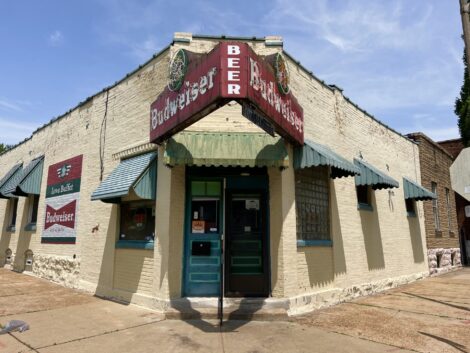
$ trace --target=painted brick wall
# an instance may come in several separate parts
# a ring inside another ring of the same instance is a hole
[[[153,295],[154,254],[152,250],[128,249],[117,249],[116,252],[115,261],[114,288],[116,289],[134,293],[140,293],[149,295]]]
[[[296,246],[294,179],[292,166],[282,172],[276,169],[269,170],[271,207],[271,253],[273,294],[278,297],[285,297],[327,288],[342,287],[426,271],[423,210],[418,204],[419,217],[411,221],[406,216],[401,176],[420,181],[419,160],[417,146],[379,123],[353,105],[338,91],[333,90],[318,81],[290,60],[291,90],[304,108],[306,137],[329,146],[350,161],[361,153],[366,160],[398,180],[401,186],[390,194],[387,190],[375,191],[375,212],[369,215],[357,210],[354,178],[343,178],[331,182],[331,230],[334,247],[301,249]],[[176,44],[110,89],[98,94],[56,122],[35,133],[31,139],[0,156],[0,170],[2,175],[18,161],[28,162],[38,155],[45,154],[45,171],[50,164],[84,153],[77,245],[40,244],[40,237],[43,225],[46,176],[43,175],[37,231],[27,233],[22,230],[27,209],[24,204],[25,198],[20,198],[18,224],[23,225],[13,234],[5,232],[4,216],[7,206],[6,200],[0,200],[0,220],[1,224],[0,255],[8,246],[20,257],[28,248],[37,254],[51,256],[65,256],[72,261],[75,254],[80,264],[80,287],[106,295],[113,292],[114,286],[133,288],[148,294],[149,278],[141,275],[137,284],[133,277],[138,266],[125,275],[125,264],[144,264],[147,276],[151,261],[145,251],[123,256],[114,249],[117,233],[118,206],[90,201],[90,195],[100,183],[100,145],[104,150],[103,177],[107,176],[120,161],[111,156],[129,146],[148,142],[150,105],[164,88],[170,54],[181,47],[198,52],[206,52],[216,44],[216,40],[195,39],[189,44]],[[179,296],[181,285],[184,194],[184,168],[166,169],[159,158],[157,209],[157,239],[153,264],[153,295],[162,299]],[[188,128],[194,130],[237,131],[261,131],[240,115],[240,105],[231,103]],[[267,47],[261,42],[255,42],[252,47],[263,56],[279,51],[280,47]],[[367,218],[371,218],[378,227],[366,230]],[[292,146],[288,146],[292,163]]]

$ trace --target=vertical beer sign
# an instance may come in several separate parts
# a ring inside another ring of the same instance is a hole
[[[46,207],[44,228],[41,241],[43,243],[72,244],[76,243],[77,212],[78,213],[82,166],[83,154],[49,166],[48,173],[46,197]]]

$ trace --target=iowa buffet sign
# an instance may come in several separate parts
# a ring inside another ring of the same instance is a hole
[[[74,244],[76,240],[76,231],[81,179],[83,154],[49,166],[47,183],[46,200],[46,207],[44,228],[41,241],[43,243],[55,243]]]
[[[169,137],[185,128],[231,100],[236,100],[243,104],[248,105],[273,125],[276,132],[288,139],[303,145],[304,133],[303,109],[289,90],[289,77],[286,61],[280,53],[266,57],[260,57],[251,49],[247,43],[235,42],[220,42],[210,53],[203,55],[197,54],[181,49],[174,56],[170,64],[169,82],[167,87],[151,106],[150,123],[150,140],[155,143],[160,143]]]

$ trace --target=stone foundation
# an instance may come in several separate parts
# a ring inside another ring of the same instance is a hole
[[[428,255],[429,271],[431,275],[438,274],[442,273],[461,266],[461,256],[459,248],[439,248],[435,249],[428,249]]]
[[[51,256],[33,255],[32,273],[36,276],[58,283],[66,287],[74,288],[78,288],[78,282],[80,270],[80,261],[69,257]]]
[[[353,286],[345,288],[336,288],[324,291],[307,294],[290,298],[288,316],[299,315],[323,308],[338,304],[344,302],[360,297],[378,293],[390,289],[424,278],[428,276],[427,272],[413,274],[392,278]]]
[[[374,294],[428,277],[428,271],[414,274],[391,278],[344,288],[338,288],[306,294],[290,298],[224,298],[224,313],[233,313],[245,313],[252,314],[249,319],[256,320],[275,320],[303,314],[351,300],[360,297]],[[153,309],[164,314],[170,318],[216,318],[219,303],[217,297],[199,298],[177,298],[170,300],[146,296],[138,293],[127,293],[127,297],[122,291],[108,289],[107,294],[97,292],[98,296],[111,300],[138,305]]]

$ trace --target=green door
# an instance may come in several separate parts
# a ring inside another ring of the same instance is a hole
[[[255,296],[259,297],[268,296],[269,292],[269,279],[267,245],[267,216],[266,193],[262,191],[251,190],[243,191],[227,191],[226,200],[226,221],[225,270],[225,295],[230,296]]]
[[[185,268],[184,273],[184,296],[219,296],[221,284],[221,235],[223,231],[223,219],[222,215],[223,203],[223,181],[220,179],[205,179],[194,180],[189,180],[189,187],[186,208],[185,243],[184,264]]]

